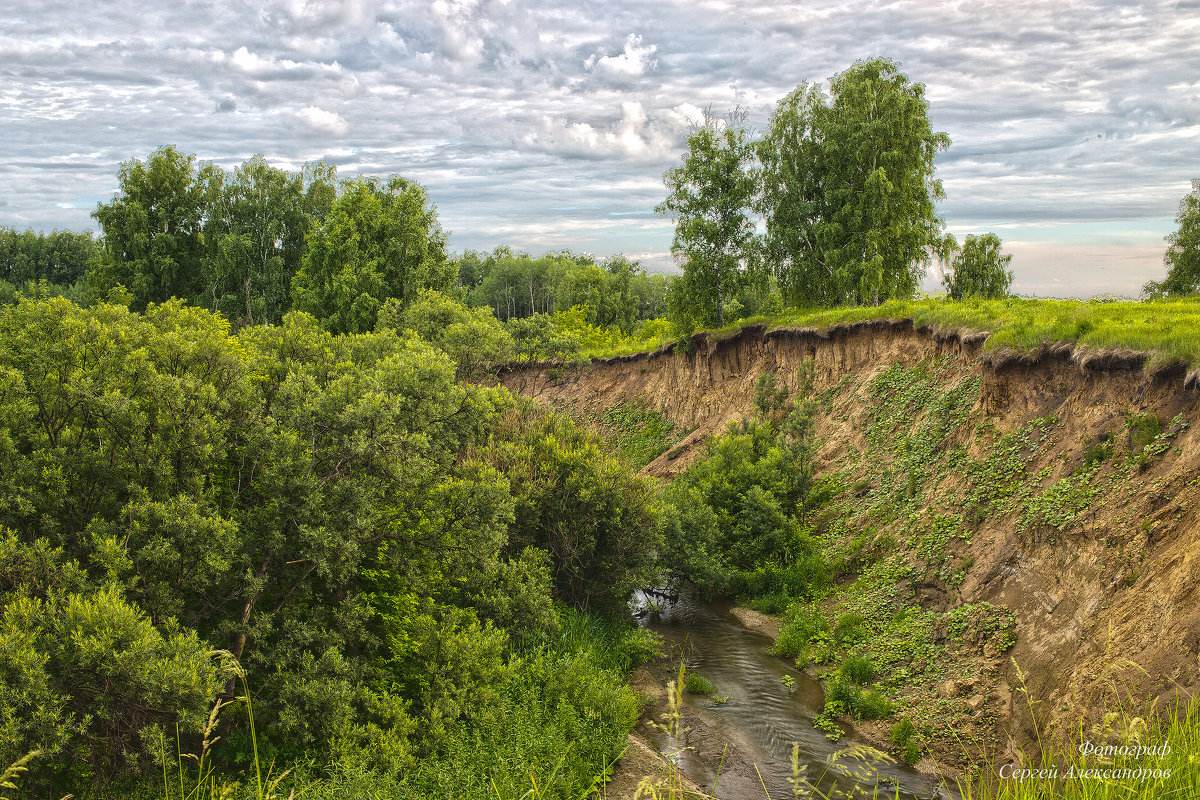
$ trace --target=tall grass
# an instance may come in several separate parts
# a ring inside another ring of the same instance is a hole
[[[1023,753],[1015,764],[976,763],[974,780],[959,781],[959,790],[963,800],[1041,800],[1046,797],[1067,800],[1144,800],[1200,798],[1200,700],[1176,685],[1175,704],[1164,712],[1152,699],[1139,708],[1128,702],[1115,704],[1097,724],[1085,725],[1082,721],[1069,740],[1045,738],[1037,728],[1037,749],[1032,758]],[[1023,686],[1017,690],[1024,695],[1031,715],[1036,720],[1027,687]]]

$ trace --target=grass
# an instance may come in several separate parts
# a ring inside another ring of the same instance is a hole
[[[1085,727],[1082,723],[1070,741],[1043,742],[1038,753],[1022,759],[1023,765],[985,764],[978,768],[976,780],[960,782],[962,800],[1038,800],[1051,797],[1063,800],[1141,800],[1200,797],[1200,700],[1177,695],[1176,705],[1165,714],[1157,714],[1150,703],[1138,710],[1126,704],[1109,712],[1100,723]]]
[[[713,695],[717,690],[715,685],[698,673],[690,672],[685,675],[684,690],[687,694],[704,695]]]
[[[941,296],[907,301],[893,300],[876,307],[847,307],[816,309],[791,309],[772,317],[751,317],[709,332],[713,339],[726,338],[749,324],[764,324],[771,328],[788,327],[826,328],[832,325],[887,318],[910,318],[918,325],[930,325],[991,334],[983,349],[985,353],[1007,348],[1023,353],[1060,342],[1071,342],[1097,349],[1123,349],[1152,353],[1151,367],[1178,362],[1187,365],[1200,364],[1200,297],[1138,301],[1062,300],[1011,298],[996,300],[969,299],[956,302]],[[627,354],[655,349],[670,340],[665,334],[643,341],[629,338],[610,348],[590,347],[584,355],[594,357]]]
[[[608,443],[613,445],[619,457],[623,458],[635,469],[640,469],[654,460],[682,438],[682,433],[676,424],[659,413],[642,405],[633,403],[621,403],[606,408],[594,416],[590,421]]]

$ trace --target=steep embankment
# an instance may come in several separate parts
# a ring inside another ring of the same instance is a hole
[[[1193,687],[1200,672],[1200,532],[1195,501],[1200,493],[1200,397],[1180,368],[1147,373],[1142,354],[1082,352],[1066,345],[1023,355],[983,352],[984,335],[917,329],[907,320],[881,320],[820,330],[749,327],[719,342],[699,333],[683,348],[597,361],[573,371],[532,368],[507,374],[503,383],[517,391],[584,412],[630,402],[645,404],[693,433],[646,468],[667,479],[686,468],[705,438],[752,411],[756,379],[769,371],[796,388],[801,367],[811,361],[819,443],[819,470],[843,486],[842,496],[820,521],[830,555],[850,567],[836,602],[856,613],[911,604],[911,611],[895,615],[902,630],[934,648],[911,647],[911,676],[898,684],[897,700],[927,710],[925,720],[957,726],[959,751],[982,749],[997,754],[1027,741],[1033,729],[1028,706],[1016,688],[1025,684],[1042,728],[1070,731],[1097,721],[1116,696],[1166,697],[1178,686]],[[1016,645],[1006,620],[1005,606],[1016,617]],[[990,738],[997,730],[1013,732],[1016,741]]]

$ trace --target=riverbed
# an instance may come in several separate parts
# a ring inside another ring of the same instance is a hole
[[[794,796],[792,780],[798,767],[802,776],[825,793],[865,790],[866,795],[907,800],[953,797],[935,776],[920,774],[908,766],[877,754],[861,758],[846,751],[865,745],[845,725],[841,741],[831,742],[811,721],[823,708],[823,691],[820,683],[782,658],[769,654],[770,638],[740,625],[725,601],[701,602],[685,596],[674,602],[656,602],[657,611],[641,614],[640,625],[663,636],[670,652],[682,658],[688,671],[699,673],[717,687],[712,696],[684,694],[684,707],[677,737],[654,726],[644,726],[644,735],[691,780],[721,800],[761,800],[768,796],[776,800]],[[794,745],[798,757],[794,768],[792,757]]]

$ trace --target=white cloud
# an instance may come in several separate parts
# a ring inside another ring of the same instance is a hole
[[[598,252],[666,253],[671,225],[647,213],[662,199],[661,173],[678,163],[688,129],[709,105],[718,116],[740,102],[762,130],[776,101],[802,81],[822,81],[862,58],[880,54],[898,59],[909,77],[926,84],[934,128],[948,132],[955,143],[937,161],[948,195],[941,208],[952,228],[1009,232],[1039,226],[1066,232],[1049,245],[1014,244],[1014,271],[1030,287],[1034,272],[1071,285],[1097,279],[1071,259],[1116,258],[1104,281],[1125,280],[1132,291],[1161,266],[1161,232],[1134,247],[1071,231],[1088,223],[1117,231],[1148,223],[1168,227],[1190,178],[1200,176],[1200,35],[1200,10],[1194,3],[1014,0],[1003,4],[842,0],[757,3],[616,0],[590,4],[535,0],[269,0],[257,4],[104,6],[59,0],[11,0],[0,35],[0,111],[7,145],[0,154],[0,180],[6,189],[0,225],[79,228],[94,226],[87,209],[114,192],[118,165],[167,143],[230,167],[260,151],[279,166],[326,158],[348,176],[363,171],[405,174],[427,185],[455,247],[491,248],[510,237],[513,247],[573,246]],[[570,215],[553,238],[543,231]],[[631,213],[647,214],[644,224],[631,224]]]
[[[349,132],[349,126],[346,120],[336,113],[327,111],[315,106],[310,105],[297,112],[297,117],[305,124],[314,130],[323,133],[331,134],[335,136],[342,136]]]
[[[585,62],[586,68],[623,76],[639,76],[658,68],[658,62],[652,58],[657,49],[657,45],[642,46],[642,36],[635,34],[629,34],[625,42],[623,52],[613,56],[597,54],[590,55]]]
[[[556,116],[547,115],[542,118],[539,128],[524,137],[524,143],[547,152],[576,157],[644,160],[664,158],[676,140],[674,120],[650,120],[641,102],[625,101],[620,104],[620,119],[606,125],[596,125],[586,122],[568,122]]]

